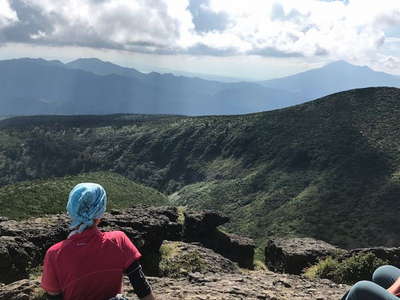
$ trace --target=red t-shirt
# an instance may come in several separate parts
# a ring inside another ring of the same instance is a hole
[[[136,260],[140,259],[141,254],[125,234],[121,231],[105,232],[100,232],[96,226],[78,234],[72,235],[71,237],[54,245],[47,250],[44,261],[44,266],[41,285],[46,291],[54,293],[62,293],[64,300],[85,300],[90,299],[97,300],[108,299],[121,292],[123,272]]]

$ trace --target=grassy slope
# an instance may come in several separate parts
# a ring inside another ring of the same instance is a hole
[[[345,246],[388,245],[398,244],[397,234],[400,227],[398,219],[400,192],[399,162],[400,130],[397,120],[400,116],[400,90],[389,90],[369,89],[337,94],[308,104],[276,112],[258,121],[249,134],[249,140],[257,140],[257,143],[250,143],[248,149],[262,161],[254,172],[234,179],[200,183],[188,186],[170,197],[176,203],[199,207],[214,208],[229,212],[234,220],[230,228],[236,232],[247,233],[262,240],[272,235],[291,236],[312,236]]]
[[[340,93],[288,109],[242,116],[184,118],[178,117],[120,123],[117,117],[104,117],[100,125],[87,124],[85,117],[74,117],[74,123],[48,117],[33,124],[28,119],[10,119],[0,124],[0,157],[0,185],[15,181],[99,170],[111,170],[170,194],[173,202],[201,208],[218,208],[233,216],[229,230],[248,234],[260,240],[276,235],[305,235],[323,239],[343,246],[396,245],[400,222],[397,214],[400,207],[400,124],[400,90],[391,88],[371,88]]]
[[[81,182],[95,182],[100,184],[106,189],[108,196],[108,209],[115,208],[123,208],[138,204],[147,204],[156,205],[167,204],[167,197],[153,189],[137,184],[122,176],[114,173],[104,172],[97,172],[64,177],[42,180],[27,181],[1,187],[0,190],[0,205],[1,211],[0,215],[15,219],[19,219],[46,214],[60,213],[65,212],[66,203],[70,190],[77,184]]]

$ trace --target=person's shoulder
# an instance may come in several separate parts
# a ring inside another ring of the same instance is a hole
[[[105,232],[103,233],[105,238],[110,240],[121,241],[126,239],[127,238],[126,234],[122,231],[112,231],[108,232]]]
[[[64,241],[56,242],[58,243],[52,245],[52,246],[48,248],[47,253],[47,255],[51,255],[57,253],[66,246],[66,240],[62,240]]]

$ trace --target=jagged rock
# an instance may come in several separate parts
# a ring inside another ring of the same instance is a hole
[[[174,240],[181,240],[182,238],[183,225],[178,223],[178,210],[174,207],[158,207],[152,208],[139,206],[123,210],[114,210],[110,213],[105,215],[100,227],[106,231],[119,229],[124,231],[131,239],[136,241],[139,247],[143,250],[148,250],[159,249],[163,240],[167,239]]]
[[[36,247],[36,251],[43,254],[36,256],[40,261],[43,257],[45,250],[55,243],[66,238],[69,232],[68,226],[69,218],[65,215],[54,215],[41,218],[36,218],[20,221],[11,220],[0,223],[0,236],[8,236],[21,237],[32,243]],[[33,262],[34,264],[39,262]]]
[[[208,239],[211,231],[212,233],[217,227],[226,223],[229,221],[229,217],[215,211],[206,210],[204,211],[191,211],[185,212],[184,237],[187,241],[195,240],[199,241]]]
[[[182,224],[177,224],[178,214],[177,209],[172,207],[159,207],[155,208],[135,207],[124,210],[106,213],[102,222],[99,226],[102,231],[119,230],[124,231],[136,245],[143,254],[143,268],[149,274],[158,275],[158,268],[159,256],[158,251],[161,244],[164,239],[179,239],[182,235]],[[25,269],[39,265],[42,263],[46,250],[52,245],[64,239],[66,239],[70,230],[68,226],[70,219],[64,214],[60,214],[39,218],[30,219],[18,222],[13,220],[6,221],[0,223],[0,236],[20,237],[33,244],[35,255],[31,256],[29,261],[19,264],[14,273],[20,274],[19,278],[12,279],[21,279],[26,277]],[[14,264],[13,259],[10,255],[3,263],[11,265]]]
[[[9,219],[7,217],[1,216],[0,217],[0,222],[8,221]]]
[[[229,218],[215,211],[206,211],[196,212],[190,211],[185,213],[184,234],[184,240],[190,242],[195,241],[199,241],[205,246],[212,249],[233,261],[238,263],[240,267],[252,269],[253,267],[254,250],[255,246],[253,240],[235,235],[222,232],[216,226],[222,225],[228,222]]]
[[[254,240],[233,234],[224,233],[220,231],[217,231],[216,236],[216,243],[215,248],[217,252],[222,254],[226,257],[238,263],[240,267],[244,268],[253,269],[254,254],[255,248]]]
[[[179,213],[176,207],[135,207],[123,210],[113,210],[105,215],[99,226],[102,231],[120,230],[125,232],[143,254],[142,263],[145,274],[158,275],[160,258],[159,249],[164,240],[189,240],[202,243],[233,260],[237,262],[244,267],[248,266],[254,252],[250,242],[246,240],[239,242],[239,238],[234,238],[219,232],[215,227],[226,222],[229,219],[215,212],[208,212],[190,213],[184,221],[179,220]],[[7,245],[0,248],[0,266],[13,266],[12,271],[13,276],[0,275],[0,281],[6,282],[26,278],[26,269],[38,266],[42,263],[46,250],[52,245],[67,238],[69,231],[69,218],[63,214],[25,220],[19,222],[12,220],[0,222],[0,238],[10,240]],[[12,245],[11,240],[18,238],[18,243],[29,245],[21,248],[20,253],[26,248],[29,254],[16,256],[18,261],[10,254],[11,249],[18,249]]]
[[[311,281],[303,277],[285,274],[278,274],[267,271],[249,271],[240,273],[219,273],[211,274],[189,273],[186,278],[164,278],[148,277],[153,289],[154,293],[158,299],[169,300],[183,299],[186,300],[235,300],[239,299],[246,300],[282,300],[287,299],[308,300],[312,299],[325,300],[329,300],[340,299],[349,286],[334,283],[328,280],[315,280]],[[0,300],[18,300],[35,299],[35,296],[38,292],[39,284],[37,280],[22,280],[0,288]],[[137,299],[126,277],[124,283],[126,294],[130,300]]]
[[[19,237],[0,236],[0,282],[9,283],[27,277],[29,274],[30,261],[35,258],[35,246],[31,243],[24,239]]]
[[[265,262],[269,269],[273,271],[294,274],[301,274],[304,268],[315,263],[320,259],[330,255],[334,255],[345,251],[323,241],[317,240],[310,238],[278,238],[273,240],[268,240],[265,250]]]
[[[232,261],[216,253],[212,249],[205,248],[193,243],[191,243],[164,241],[161,247],[161,254],[162,254],[160,266],[161,275],[169,277],[187,277],[188,273],[198,272],[202,274],[213,273],[239,273],[239,268]]]

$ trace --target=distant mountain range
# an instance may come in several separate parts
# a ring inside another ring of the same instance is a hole
[[[366,67],[353,66],[345,62],[337,62],[318,69],[283,78],[261,82],[242,82],[228,83],[153,72],[148,74],[97,59],[79,59],[66,64],[59,61],[52,61],[26,58],[0,61],[0,115],[69,114],[96,114],[125,113],[201,115],[241,114],[269,110],[291,106],[328,94],[353,88],[373,86],[389,86],[400,87],[400,77],[373,71]]]

